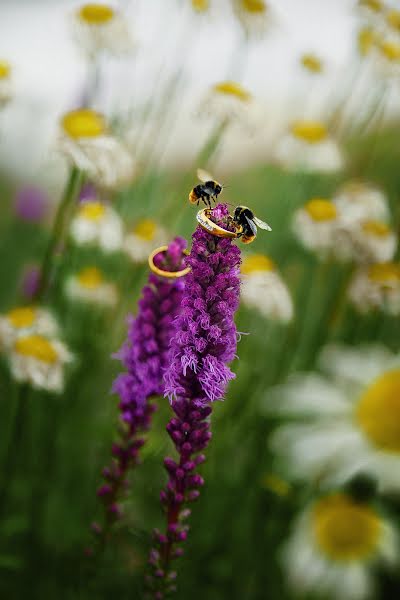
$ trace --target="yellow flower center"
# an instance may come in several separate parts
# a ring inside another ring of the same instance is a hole
[[[209,0],[191,0],[192,4],[192,8],[198,12],[205,12],[208,10],[209,6]]]
[[[97,137],[105,133],[106,127],[104,117],[100,114],[90,109],[80,109],[67,113],[62,119],[62,126],[66,134],[73,138],[73,139]]]
[[[280,497],[284,497],[288,495],[290,491],[290,485],[289,483],[273,473],[267,473],[262,479],[262,483],[263,487],[269,490]]]
[[[311,144],[318,143],[326,139],[328,135],[327,130],[324,124],[320,122],[316,121],[298,121],[292,125],[291,131],[294,136],[307,142]]]
[[[79,211],[79,216],[87,220],[94,221],[100,221],[104,217],[105,213],[105,206],[99,202],[89,202],[82,205]]]
[[[241,5],[243,10],[249,13],[256,14],[264,14],[267,10],[267,6],[264,0],[242,0]]]
[[[377,237],[386,237],[390,235],[391,231],[390,227],[386,223],[379,221],[370,220],[363,223],[362,225],[362,229],[365,233],[370,234]]]
[[[383,4],[381,0],[359,0],[359,5],[377,13],[381,12],[383,8]]]
[[[154,239],[156,233],[157,227],[156,223],[149,219],[145,219],[138,222],[135,226],[133,230],[134,234],[138,237],[146,241],[150,241]]]
[[[17,329],[22,328],[30,327],[34,324],[36,317],[36,312],[34,308],[30,307],[20,307],[11,310],[7,313],[7,317],[11,323],[13,327]]]
[[[368,278],[372,281],[382,285],[390,285],[400,283],[400,264],[388,262],[386,263],[379,263],[369,266],[368,271]]]
[[[215,92],[225,95],[232,96],[244,102],[250,101],[251,97],[250,93],[237,83],[232,81],[226,81],[216,84],[213,88]]]
[[[11,72],[11,68],[9,63],[5,61],[0,61],[0,79],[5,79],[9,77]]]
[[[396,42],[392,41],[382,41],[379,47],[382,53],[390,62],[396,62],[400,60],[400,44]]]
[[[301,58],[301,64],[308,70],[313,73],[321,73],[323,69],[323,65],[321,60],[313,54],[304,54]]]
[[[98,268],[94,267],[89,267],[82,270],[77,276],[78,281],[81,286],[90,289],[94,289],[100,286],[103,281],[103,277],[101,272]]]
[[[250,256],[246,256],[243,260],[241,270],[243,274],[248,274],[256,272],[269,271],[275,271],[275,266],[272,260],[268,256],[260,254],[255,254]]]
[[[16,352],[25,356],[34,358],[40,361],[50,364],[55,363],[58,357],[57,353],[50,342],[45,338],[39,335],[31,335],[29,336],[21,337],[15,341],[15,350]]]
[[[400,453],[400,369],[396,369],[385,373],[376,379],[367,389],[361,397],[357,405],[356,412],[356,418],[359,425],[369,440],[381,450],[394,453]]]
[[[366,505],[355,502],[352,498],[343,494],[334,494],[320,500],[316,503],[312,514],[313,532],[317,543],[321,551],[331,560],[344,562],[351,561],[359,561],[367,557],[376,550],[381,532],[381,523],[379,517],[371,508]]]
[[[368,28],[362,28],[358,33],[358,48],[361,55],[365,56],[369,53],[373,46],[376,41],[376,34],[372,29]]]
[[[400,11],[396,10],[392,10],[387,13],[386,18],[388,25],[397,31],[400,31]]]
[[[313,220],[318,222],[329,221],[334,220],[337,216],[337,210],[335,204],[329,200],[317,198],[309,201],[304,207],[305,210],[312,219]]]
[[[110,21],[114,16],[114,11],[111,7],[107,5],[91,3],[83,6],[79,11],[79,17],[86,23],[90,25],[101,25]]]

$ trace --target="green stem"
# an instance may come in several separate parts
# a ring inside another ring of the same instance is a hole
[[[81,180],[81,173],[78,168],[74,166],[71,170],[64,194],[57,211],[54,222],[51,236],[42,262],[40,284],[35,299],[38,301],[42,300],[47,290],[52,274],[54,263],[54,257],[57,244],[61,241],[65,228],[70,207],[73,203],[79,191]]]

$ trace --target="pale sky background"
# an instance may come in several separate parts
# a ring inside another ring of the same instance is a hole
[[[162,109],[169,97],[165,97],[166,84],[179,67],[183,67],[183,78],[165,131],[159,133],[163,140],[161,164],[179,163],[191,156],[191,139],[204,139],[208,130],[195,115],[196,104],[211,84],[229,77],[236,78],[255,95],[263,122],[257,129],[258,138],[246,142],[244,154],[251,160],[253,152],[259,154],[263,144],[268,145],[273,130],[295,113],[301,114],[305,107],[305,94],[310,88],[309,81],[298,65],[299,55],[311,50],[326,61],[328,74],[324,76],[318,95],[320,108],[334,95],[355,64],[355,34],[358,24],[353,0],[273,0],[269,2],[274,14],[273,23],[265,39],[251,43],[245,55],[240,49],[241,31],[229,9],[227,0],[211,0],[213,9],[209,17],[203,18],[193,14],[187,0],[122,0],[109,3],[118,6],[123,10],[137,45],[136,55],[120,60],[108,59],[102,64],[100,93],[95,102],[96,108],[104,110],[108,115],[126,116],[149,97],[156,98]],[[87,74],[85,62],[71,35],[74,11],[83,3],[73,0],[0,0],[0,56],[13,64],[16,100],[0,115],[0,129],[3,146],[0,155],[2,163],[25,172],[34,171],[48,151],[57,129],[57,119],[62,112],[77,105],[82,94]],[[231,152],[230,160],[235,163],[235,153]]]

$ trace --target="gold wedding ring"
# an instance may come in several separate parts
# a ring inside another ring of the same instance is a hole
[[[165,245],[152,251],[148,259],[149,268],[150,268],[152,272],[161,277],[172,279],[182,277],[186,275],[190,272],[191,268],[187,267],[179,271],[169,271],[163,270],[157,267],[154,263],[154,259],[156,255],[166,252],[169,246]],[[183,254],[187,256],[190,253],[186,250],[183,250]]]
[[[233,232],[225,229],[221,227],[214,222],[210,219],[211,209],[205,208],[198,212],[196,218],[199,224],[203,229],[209,233],[218,237],[229,238],[237,238],[237,232]]]

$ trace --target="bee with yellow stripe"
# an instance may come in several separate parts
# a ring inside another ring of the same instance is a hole
[[[197,169],[197,176],[202,183],[199,184],[192,189],[189,194],[189,203],[198,205],[201,200],[211,209],[211,201],[215,201],[223,189],[222,185],[213,179],[211,175],[202,169]]]
[[[271,227],[266,223],[256,217],[251,209],[245,206],[240,205],[235,208],[234,214],[232,219],[237,228],[237,236],[243,243],[248,244],[253,242],[257,235],[257,227],[267,231],[272,231]]]

